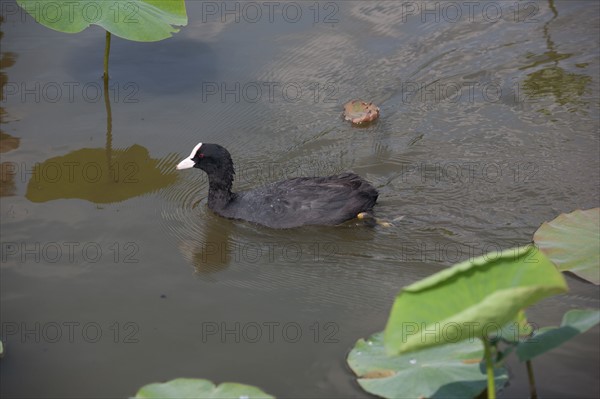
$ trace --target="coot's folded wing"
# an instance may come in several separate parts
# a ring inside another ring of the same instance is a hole
[[[316,178],[297,178],[275,183],[253,190],[241,193],[233,205],[231,217],[248,220],[272,227],[285,228],[316,224],[338,224],[355,217],[359,213],[371,210],[375,203],[378,195],[377,190],[353,172],[340,175]]]

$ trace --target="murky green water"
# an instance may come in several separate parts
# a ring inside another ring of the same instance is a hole
[[[537,226],[563,212],[599,206],[599,5],[591,1],[475,2],[458,10],[452,3],[386,2],[302,2],[269,4],[187,2],[190,24],[171,39],[156,43],[136,43],[114,38],[111,55],[110,120],[100,91],[104,33],[96,27],[74,36],[48,30],[3,3],[2,200],[1,322],[6,354],[0,363],[2,397],[128,397],[144,384],[182,376],[255,384],[278,397],[365,397],[343,360],[355,341],[383,328],[394,296],[400,288],[468,257],[529,242]],[[237,190],[288,177],[322,175],[353,169],[379,188],[378,216],[394,222],[395,227],[369,229],[352,223],[339,227],[313,227],[281,231],[220,219],[206,208],[207,179],[197,170],[174,173],[174,164],[199,141],[220,143],[230,149],[237,167]],[[597,328],[534,362],[540,397],[599,397]],[[599,289],[568,276],[571,293],[545,301],[529,311],[529,319],[540,325],[557,324],[567,309],[599,306]],[[381,120],[367,128],[352,127],[340,117],[343,102],[357,97],[375,101],[381,108]],[[525,368],[512,361],[512,378],[502,397],[527,396]]]

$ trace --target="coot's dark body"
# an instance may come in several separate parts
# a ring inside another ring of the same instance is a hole
[[[236,219],[242,219],[277,228],[287,228],[305,225],[335,225],[356,217],[359,213],[371,210],[377,198],[377,191],[368,183],[355,174],[348,173],[340,175],[316,178],[297,178],[275,183],[249,191],[241,192],[230,202],[223,207],[210,207],[217,213],[223,216]]]
[[[215,144],[200,144],[195,147],[190,156],[176,167],[182,169],[194,167],[205,171],[209,179],[208,207],[222,217],[245,220],[274,228],[289,228],[307,225],[335,225],[356,217],[361,212],[371,212],[378,196],[377,190],[369,183],[354,173],[346,173],[334,176],[309,178],[301,177],[274,183],[255,189],[237,193],[231,191],[234,173],[233,163],[227,149]]]

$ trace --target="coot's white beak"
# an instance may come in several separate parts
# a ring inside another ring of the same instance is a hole
[[[189,158],[182,160],[176,167],[177,170],[192,168],[194,167],[195,163],[192,159],[194,158],[197,152],[200,148],[202,145],[202,143],[198,143],[194,148],[191,153],[189,157]]]
[[[176,167],[176,169],[179,170],[185,169],[192,168],[194,167],[195,163],[192,159],[183,159]]]

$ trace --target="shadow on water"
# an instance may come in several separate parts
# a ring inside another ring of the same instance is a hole
[[[199,239],[191,238],[181,239],[179,243],[179,248],[184,258],[188,259],[194,267],[196,273],[203,276],[202,278],[208,281],[213,281],[213,278],[206,276],[225,269],[230,263],[232,259],[232,249],[231,234],[234,227],[230,221],[221,219],[213,215],[209,215],[215,217],[208,217],[202,220],[204,236],[204,239]]]
[[[559,16],[553,0],[549,0],[549,7],[552,12],[552,18],[544,24],[543,31],[544,37],[546,41],[547,51],[541,55],[530,54],[526,57],[531,60],[531,63],[518,69],[523,70],[536,67],[543,64],[552,63],[553,65],[528,74],[524,81],[524,90],[527,95],[533,98],[540,98],[552,95],[557,103],[562,106],[567,104],[571,104],[578,107],[585,106],[587,103],[579,98],[586,92],[586,88],[592,83],[592,79],[589,75],[572,73],[567,71],[559,66],[559,62],[570,58],[574,54],[570,53],[561,53],[556,50],[556,46],[550,35],[549,28],[551,23]],[[544,109],[538,111],[545,113],[551,113]],[[585,65],[576,64],[577,67],[585,67]]]
[[[14,168],[12,163],[4,162],[0,164],[0,197],[15,195],[16,190]],[[4,107],[0,106],[0,153],[4,153],[12,151],[18,148],[20,144],[20,138],[12,136],[2,131],[2,124],[6,122],[8,115]],[[5,100],[5,87],[8,82],[8,76],[3,70],[13,66],[16,62],[17,54],[10,52],[2,52],[0,55],[0,99]],[[4,18],[0,15],[0,25],[4,22]],[[0,42],[2,41],[3,33],[0,29]]]
[[[379,232],[379,227],[370,226],[363,221],[352,220],[338,226],[307,226],[299,228],[278,230],[265,227],[244,221],[225,219],[213,213],[203,201],[192,209],[182,209],[177,218],[184,227],[175,233],[181,255],[194,267],[195,272],[211,283],[220,279],[215,275],[231,266],[241,271],[252,273],[274,268],[287,275],[285,285],[289,284],[297,278],[294,285],[301,286],[305,283],[302,270],[308,271],[315,268],[315,264],[328,265],[343,256],[349,256],[344,267],[359,268],[369,256],[362,246],[376,246]],[[255,282],[246,282],[264,288],[272,285],[277,277],[270,275],[258,276]],[[336,275],[337,272],[328,266],[318,273]]]
[[[158,42],[134,42],[125,40],[118,37],[112,37],[110,63],[110,76],[113,82],[119,82],[123,85],[127,82],[133,82],[140,91],[155,94],[179,94],[187,92],[199,91],[203,81],[214,79],[217,74],[214,51],[208,44],[194,40],[175,37]],[[104,37],[99,35],[98,40],[86,43],[83,48],[78,48],[72,52],[65,63],[65,68],[77,81],[95,81],[102,73],[102,69],[104,49]],[[80,54],[87,54],[83,58]]]
[[[137,144],[127,148],[108,151],[102,148],[83,148],[61,156],[50,158],[41,163],[35,165],[27,187],[26,198],[33,202],[45,202],[54,200],[75,198],[82,199],[98,204],[119,202],[161,189],[175,182],[177,175],[172,170],[172,163],[167,159],[159,160],[151,158],[147,149]]]
[[[110,83],[108,76],[104,76],[104,102],[106,113],[106,141],[105,148],[83,148],[64,155],[51,158],[35,166],[27,187],[26,198],[33,202],[44,202],[53,200],[75,198],[84,199],[97,204],[119,202],[167,187],[176,181],[177,176],[174,171],[173,155],[160,160],[152,159],[147,148],[136,144],[124,149],[113,149],[113,120],[109,89]]]
[[[13,196],[16,192],[15,178],[16,174],[14,172],[14,164],[9,162],[2,162],[0,165],[0,197]],[[20,143],[20,139],[0,131],[0,153],[3,153],[17,149]]]

